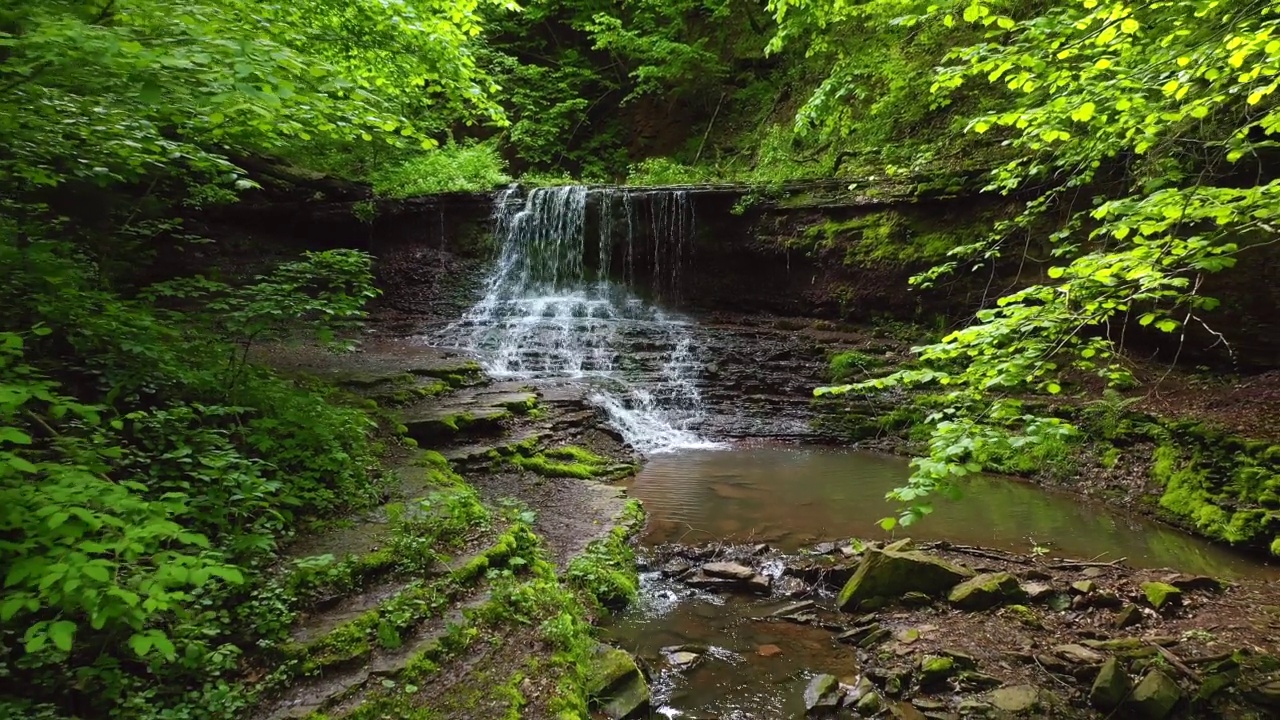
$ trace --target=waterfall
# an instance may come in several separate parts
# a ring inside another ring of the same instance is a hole
[[[471,350],[489,374],[495,378],[575,381],[587,385],[587,397],[604,410],[612,427],[641,452],[658,453],[681,448],[713,446],[692,431],[703,413],[698,380],[702,370],[689,322],[642,299],[627,285],[609,279],[616,233],[626,232],[622,274],[629,284],[635,276],[637,230],[646,226],[654,265],[653,280],[655,294],[674,293],[693,218],[687,193],[647,193],[643,199],[625,190],[569,186],[534,189],[527,194],[514,187],[497,194],[494,210],[494,229],[501,253],[486,283],[484,295],[460,320],[445,331],[447,343]],[[595,207],[596,268],[587,268],[589,222],[588,209]]]

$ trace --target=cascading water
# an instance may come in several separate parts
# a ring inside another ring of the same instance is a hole
[[[659,453],[680,448],[713,446],[692,431],[703,411],[697,380],[701,370],[687,322],[657,308],[608,278],[615,232],[627,232],[623,276],[634,278],[636,225],[648,219],[656,291],[673,290],[693,217],[687,194],[676,192],[646,199],[649,217],[638,217],[636,197],[625,191],[569,186],[534,189],[525,197],[517,187],[502,191],[495,201],[494,228],[501,247],[498,263],[486,283],[485,296],[446,332],[446,342],[472,350],[491,377],[519,379],[566,379],[588,383],[590,399],[605,410],[613,427],[640,452]],[[588,207],[596,207],[598,238],[597,268],[587,268]]]

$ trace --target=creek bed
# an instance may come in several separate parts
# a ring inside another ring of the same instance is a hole
[[[644,502],[649,516],[643,544],[766,543],[790,553],[819,541],[890,538],[875,523],[893,509],[884,500],[885,491],[901,484],[910,472],[903,458],[852,450],[810,447],[742,446],[720,451],[690,450],[653,457],[631,484],[630,493]],[[660,716],[692,718],[787,718],[804,716],[802,695],[807,679],[817,672],[846,677],[858,673],[851,648],[833,643],[831,633],[814,626],[760,621],[790,601],[698,592],[653,572],[643,574],[640,601],[605,629],[608,640],[644,658],[661,658],[662,649],[686,644],[710,649],[695,667],[677,670],[654,662],[654,704]],[[1267,579],[1280,576],[1275,567],[1153,522],[1006,478],[980,477],[966,482],[963,499],[938,502],[936,512],[908,532],[917,541],[939,540],[1025,554],[1038,546],[1056,557],[1122,559],[1135,568],[1164,568],[1225,578]]]

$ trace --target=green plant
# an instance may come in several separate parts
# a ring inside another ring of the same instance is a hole
[[[492,190],[512,181],[507,175],[504,162],[491,143],[458,145],[450,144],[414,155],[380,168],[371,175],[376,194],[384,197],[401,198],[447,192],[468,191],[472,192]]]

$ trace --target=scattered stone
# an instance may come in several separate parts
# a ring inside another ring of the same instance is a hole
[[[1070,663],[1078,665],[1095,665],[1103,663],[1106,658],[1102,654],[1078,644],[1065,644],[1053,648],[1051,652],[1055,655]]]
[[[957,710],[962,718],[969,718],[988,717],[993,707],[988,703],[975,698],[966,698],[957,706]]]
[[[1116,658],[1112,657],[1105,662],[1094,681],[1091,687],[1088,698],[1091,705],[1104,712],[1110,712],[1118,708],[1129,694],[1132,688],[1131,680]]]
[[[795,598],[807,596],[813,594],[813,588],[802,580],[798,578],[790,576],[783,576],[777,580],[773,587],[774,594],[786,597]]]
[[[674,558],[663,565],[660,572],[664,577],[673,578],[679,578],[689,573],[693,568],[692,564],[682,558]]]
[[[891,631],[886,628],[881,628],[871,633],[858,642],[857,646],[862,649],[869,649],[885,642],[891,637]]]
[[[855,573],[838,595],[838,607],[844,611],[851,611],[873,598],[895,598],[912,591],[934,594],[944,592],[974,575],[972,571],[945,561],[919,552],[899,552],[882,550],[868,552],[863,558]]]
[[[1089,580],[1075,581],[1070,585],[1073,591],[1081,595],[1087,595],[1091,593],[1095,590],[1095,583]]]
[[[666,659],[671,666],[679,671],[686,671],[691,669],[697,665],[703,658],[702,654],[683,650],[679,650],[665,655]]]
[[[1125,604],[1118,594],[1112,590],[1104,589],[1097,591],[1090,596],[1090,602],[1091,606],[1101,608],[1116,608],[1121,607]]]
[[[1022,585],[1022,592],[1031,602],[1039,602],[1048,598],[1054,593],[1054,589],[1051,584],[1043,582],[1030,582]]]
[[[1161,610],[1168,606],[1174,605],[1181,602],[1182,591],[1176,587],[1162,582],[1145,582],[1140,586],[1148,602],[1157,610]]]
[[[1072,600],[1070,595],[1063,593],[1054,593],[1047,601],[1048,606],[1054,611],[1061,612],[1070,608]]]
[[[845,707],[853,707],[860,699],[866,695],[876,691],[875,685],[865,676],[860,676],[854,686],[846,691],[845,696],[842,702]]]
[[[836,677],[828,674],[821,674],[814,677],[809,683],[804,693],[804,700],[807,717],[821,717],[833,714],[840,705],[842,692]]]
[[[1004,683],[1001,679],[981,672],[970,670],[965,670],[960,672],[956,676],[956,680],[962,689],[978,691],[986,690],[1000,687]]]
[[[856,645],[869,636],[880,631],[882,627],[879,623],[872,621],[842,633],[835,638],[837,642]]]
[[[970,670],[977,667],[977,660],[971,655],[958,650],[948,649],[942,649],[937,654],[948,658],[952,660],[956,668],[960,670]]]
[[[1197,591],[1217,593],[1221,593],[1229,587],[1229,583],[1219,579],[1207,576],[1176,575],[1166,580],[1170,585],[1184,591]]]
[[[757,574],[755,570],[742,564],[729,562],[712,562],[702,566],[701,571],[710,577],[732,580],[746,581],[751,579]]]
[[[1006,572],[999,572],[980,575],[957,585],[950,591],[948,599],[951,604],[960,609],[973,611],[986,609],[999,604],[1005,600],[1018,597],[1021,593],[1021,586],[1014,576]]]
[[[791,616],[816,609],[816,604],[810,600],[806,600],[800,602],[788,604],[770,614],[773,617],[780,617]]]
[[[1084,640],[1079,644],[1094,650],[1128,653],[1148,647],[1155,641],[1134,637],[1123,637],[1119,638],[1111,638],[1104,640]]]
[[[777,656],[783,654],[782,650],[778,645],[772,644],[765,644],[758,647],[757,652],[759,656],[768,658]]]
[[[1043,628],[1043,625],[1037,615],[1029,608],[1023,605],[1016,604],[1007,606],[1001,611],[1010,615],[1021,624],[1027,627],[1037,629]]]
[[[874,690],[861,696],[854,707],[860,716],[869,717],[876,715],[882,710],[884,703],[880,694]]]
[[[1103,569],[1099,567],[1087,567],[1082,571],[1082,575],[1087,578],[1096,578],[1102,576],[1104,573]]]
[[[1038,568],[1032,568],[1021,571],[1022,577],[1030,581],[1049,581],[1054,579],[1053,575],[1045,571]]]
[[[1194,702],[1206,702],[1212,699],[1216,694],[1235,683],[1238,678],[1238,672],[1211,674],[1203,680],[1194,698]],[[1277,695],[1273,698],[1276,707],[1280,707],[1280,682],[1276,689]],[[1259,704],[1269,704],[1264,701],[1260,701],[1246,694],[1247,698]]]
[[[896,720],[929,720],[929,718],[919,709],[912,704],[904,702],[890,704],[889,709],[890,716]]]
[[[649,687],[632,656],[621,650],[599,643],[594,650],[586,685],[587,694],[604,715],[612,720],[624,720],[640,715],[648,707],[650,698]]]
[[[920,631],[915,628],[909,628],[897,632],[894,636],[896,640],[904,645],[910,645],[918,641],[920,637]]]
[[[955,663],[952,658],[943,656],[925,656],[920,663],[920,669],[918,678],[921,686],[924,687],[944,681],[955,672]]]
[[[1132,692],[1129,698],[1124,704],[1125,709],[1131,713],[1133,717],[1143,720],[1162,720],[1168,716],[1181,698],[1182,692],[1179,686],[1159,669],[1151,669]]]
[[[1245,696],[1249,701],[1262,706],[1272,708],[1280,708],[1280,677],[1274,677],[1257,683],[1245,692]]]
[[[1031,685],[1015,685],[994,690],[990,696],[990,702],[997,709],[1006,713],[1015,714],[1036,712],[1043,709],[1045,705],[1054,705],[1056,699],[1052,694]]]
[[[932,604],[933,600],[930,596],[922,592],[912,591],[904,594],[901,599],[901,604],[911,607],[922,607]]]

